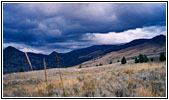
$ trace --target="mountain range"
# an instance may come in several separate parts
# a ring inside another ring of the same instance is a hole
[[[160,35],[150,39],[138,39],[131,41],[131,42],[120,45],[95,45],[90,47],[74,50],[70,52],[66,53],[59,53],[55,52],[55,51],[48,55],[40,54],[39,54],[28,52],[28,55],[32,64],[33,70],[39,70],[43,69],[43,58],[47,59],[46,60],[46,64],[47,68],[57,68],[56,59],[55,53],[56,54],[57,54],[59,58],[59,62],[61,67],[69,67],[73,66],[89,61],[93,61],[93,59],[114,53],[114,52],[118,52],[125,51],[123,54],[127,54],[128,53],[124,53],[127,51],[128,52],[134,50],[133,53],[143,53],[137,48],[142,47],[143,50],[149,49],[147,48],[150,48],[152,49],[148,51],[151,51],[150,54],[157,53],[161,52],[162,51],[165,52],[166,44],[166,36],[162,35]],[[21,51],[11,46],[9,46],[3,50],[3,72],[4,74],[16,72],[19,72],[21,68],[25,71],[29,71],[31,70],[25,56],[24,52]],[[158,52],[158,48],[164,48],[162,50],[160,49]],[[119,55],[121,56],[116,58],[122,58],[120,57],[125,55],[123,55]],[[155,48],[152,48],[151,47],[152,46],[153,47]]]

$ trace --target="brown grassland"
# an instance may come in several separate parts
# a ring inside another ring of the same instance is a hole
[[[26,72],[9,74],[3,75],[3,96],[6,97],[62,97],[166,97],[166,62],[155,62],[141,63],[135,64],[133,60],[129,60],[127,64],[122,65],[120,62],[101,66],[97,66],[86,68],[70,67],[72,68],[61,68],[60,70],[62,74],[62,79],[64,86],[65,93],[63,93],[62,86],[59,76],[59,72],[57,68],[47,70],[47,85],[46,85],[44,72],[43,70],[37,71]]]

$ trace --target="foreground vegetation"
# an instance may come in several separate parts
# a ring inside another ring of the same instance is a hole
[[[166,62],[157,62],[139,63],[135,64],[133,60],[128,62],[125,64],[121,64],[121,62],[106,65],[98,66],[87,68],[80,68],[76,67],[72,68],[64,68],[60,69],[62,76],[64,85],[64,89],[65,93],[63,93],[62,83],[59,77],[59,71],[56,69],[51,69],[47,70],[47,82],[45,82],[44,73],[43,71],[37,71],[18,73],[11,74],[7,74],[3,76],[3,96],[8,97],[45,97],[47,96],[52,97],[166,97]]]

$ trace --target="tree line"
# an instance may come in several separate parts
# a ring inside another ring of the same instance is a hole
[[[148,55],[143,54],[145,55],[141,54],[137,57],[135,57],[135,61],[133,62],[138,63],[145,63],[149,61],[148,57],[146,56]],[[164,52],[160,53],[159,61],[166,61],[166,58]],[[127,61],[125,57],[122,57],[121,62],[121,64],[123,64],[127,63]],[[150,58],[150,61],[154,61],[154,59],[152,58]]]

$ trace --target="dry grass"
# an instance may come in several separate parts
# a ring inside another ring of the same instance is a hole
[[[49,93],[45,94],[46,89],[45,87],[46,85],[44,81],[41,81],[35,85],[34,81],[28,84],[30,85],[25,84],[26,80],[24,79],[19,79],[17,78],[21,78],[29,72],[23,74],[22,77],[13,77],[13,78],[9,80],[11,81],[7,80],[10,76],[11,75],[4,75],[5,79],[3,84],[5,85],[4,89],[5,93],[5,95],[9,96],[8,93],[13,95],[14,96],[24,96],[22,95],[29,96],[38,96],[45,97],[43,96],[68,97],[66,96],[72,97],[70,96],[77,97],[82,97],[95,96],[100,97],[109,96],[107,97],[116,96],[124,96],[122,97],[129,96],[145,97],[160,96],[165,96],[165,74],[166,68],[165,68],[161,66],[165,66],[165,62],[161,62],[157,63],[156,62],[150,63],[146,63],[134,64],[130,61],[129,64],[122,65],[118,63],[104,66],[100,67],[82,68],[80,70],[77,68],[60,69],[60,72],[62,72],[61,76],[62,80],[60,79],[59,72],[56,74],[56,70],[50,70],[52,69],[47,70],[48,72],[48,92]],[[31,74],[30,81],[34,75]],[[41,71],[36,71],[36,75],[39,72]],[[14,76],[19,75],[19,72],[18,74],[12,75]],[[16,91],[19,91],[20,95],[16,93],[19,93]],[[156,77],[151,79],[150,80],[151,77]],[[42,79],[40,78],[39,78],[40,81]],[[152,70],[154,70],[153,72],[152,74]],[[144,77],[141,76],[144,75]],[[38,80],[38,78],[37,79],[34,80]],[[146,79],[143,78],[145,77]],[[16,84],[17,81],[17,86]],[[25,87],[30,87],[28,88]],[[63,90],[64,87],[64,92]]]
[[[137,95],[136,93],[137,97],[152,97],[152,91],[150,87],[140,86],[142,87],[140,87],[136,90],[137,92],[136,91]]]
[[[149,70],[157,68],[164,66],[166,66],[166,63],[165,62],[161,63],[154,63],[151,62],[147,63],[141,63],[129,65],[127,66],[128,68],[128,70],[130,70],[134,72],[137,72],[143,70]],[[162,70],[164,71],[166,70]],[[166,72],[162,72],[164,73]]]
[[[148,44],[140,44],[142,45],[138,45],[134,46],[124,49],[117,51],[112,52],[105,55],[100,58],[95,58],[97,59],[90,60],[86,62],[82,63],[82,66],[96,66],[96,64],[102,63],[103,65],[108,64],[109,64],[110,60],[111,61],[114,63],[118,61],[116,60],[120,60],[123,56],[127,58],[134,57],[138,56],[140,54],[144,54],[148,55],[153,53],[154,56],[156,56],[160,53],[166,51],[166,49],[165,45],[161,47],[160,48],[153,45]],[[146,45],[146,47],[144,46]]]

